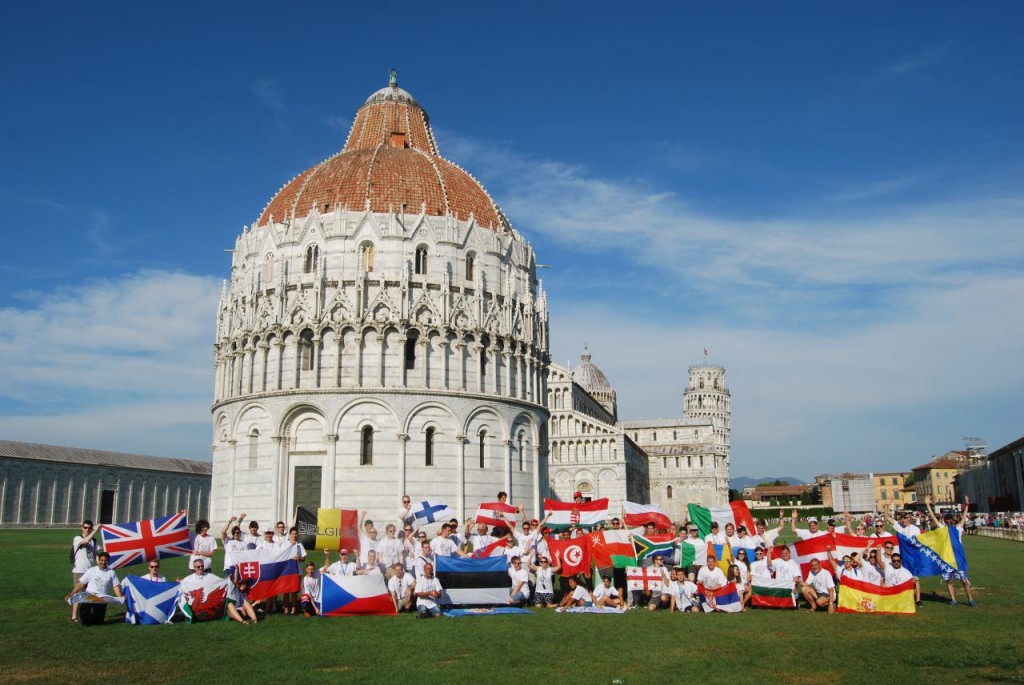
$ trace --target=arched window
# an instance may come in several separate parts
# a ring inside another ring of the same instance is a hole
[[[479,468],[485,468],[486,440],[486,431],[481,431],[479,435]]]
[[[263,267],[262,279],[264,287],[268,287],[273,279],[274,275],[274,259],[273,254],[267,254],[265,257]]]
[[[253,429],[248,436],[248,446],[249,468],[256,468],[258,459],[258,447],[259,433],[258,429]]]
[[[416,248],[415,257],[415,273],[419,275],[423,275],[427,273],[427,249],[424,245]]]
[[[315,352],[312,332],[307,329],[299,337],[298,347],[300,370],[305,371],[312,371],[314,368],[314,360]]]
[[[410,333],[406,340],[404,347],[404,368],[407,370],[411,370],[415,369],[416,359],[416,348],[418,337],[415,333]]]
[[[519,470],[522,471],[524,470],[524,435],[521,431],[518,435],[518,442],[519,464]]]
[[[368,273],[374,271],[374,261],[375,251],[373,243],[364,243],[360,249],[360,264],[363,271]]]
[[[474,253],[469,253],[466,255],[465,266],[465,279],[468,281],[473,281],[475,273],[474,269],[475,265],[475,257]]]
[[[432,427],[428,427],[425,432],[425,466],[434,466],[434,441],[435,429]]]
[[[673,497],[673,489],[670,485],[666,487],[666,499],[672,499]]]
[[[361,436],[360,459],[360,465],[372,465],[373,447],[373,428],[370,426],[366,426],[362,429]]]
[[[657,433],[658,432],[654,431],[652,433],[652,441],[656,442],[657,440]]]
[[[305,273],[312,273],[317,267],[319,259],[319,249],[317,245],[314,244],[307,247],[305,254],[304,265],[303,269]]]
[[[705,385],[704,380],[703,378],[700,378],[699,383],[699,387],[700,389],[704,389]]]
[[[717,377],[714,381],[713,386],[715,390],[719,389],[719,380]]]

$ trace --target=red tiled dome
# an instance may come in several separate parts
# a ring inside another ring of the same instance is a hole
[[[320,213],[340,207],[358,211],[367,207],[374,212],[424,213],[437,216],[451,215],[461,220],[468,220],[471,214],[477,223],[501,231],[509,229],[508,220],[483,187],[465,171],[439,155],[427,114],[409,93],[398,87],[393,77],[390,85],[372,94],[358,111],[344,149],[326,160],[300,174],[280,190],[268,204],[260,216],[259,225],[265,225],[273,215],[275,222],[305,216],[314,206]]]

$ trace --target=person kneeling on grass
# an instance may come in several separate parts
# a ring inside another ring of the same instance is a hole
[[[616,588],[612,584],[612,576],[606,574],[602,579],[602,583],[595,588],[592,594],[595,604],[602,607],[625,608],[626,604]]]
[[[258,622],[256,611],[248,600],[248,594],[250,587],[249,581],[241,576],[237,566],[235,568],[232,578],[228,580],[231,584],[228,590],[225,606],[227,616],[232,620],[243,624],[254,623]]]
[[[402,562],[396,562],[392,567],[393,573],[388,582],[388,589],[397,613],[413,611],[415,605],[414,600],[414,593],[416,586],[416,582],[413,576],[406,571]]]
[[[319,615],[320,584],[321,582],[320,573],[312,561],[308,561],[305,566],[305,575],[302,579],[302,592],[300,600],[301,609],[304,616],[308,617]]]
[[[118,577],[114,571],[108,568],[109,556],[108,552],[102,551],[95,555],[97,565],[88,568],[74,585],[71,591],[65,598],[65,602],[70,602],[71,597],[83,590],[92,595],[112,595],[123,599],[123,595]],[[79,610],[79,619],[83,625],[92,625],[104,623],[106,609],[106,602],[83,602]]]
[[[835,585],[831,574],[822,568],[820,560],[816,559],[811,559],[809,572],[802,587],[802,594],[810,605],[810,611],[814,612],[820,607],[826,607],[829,614],[835,613]]]
[[[594,602],[593,596],[587,588],[579,583],[576,576],[567,577],[568,589],[558,607],[589,606],[593,606]]]
[[[529,576],[527,569],[523,567],[521,557],[517,555],[511,558],[511,567],[508,571],[512,584],[510,595],[507,602],[510,606],[521,606],[527,603],[530,599]]]
[[[439,616],[441,611],[438,601],[442,595],[443,589],[440,582],[434,575],[434,565],[428,562],[424,564],[422,577],[416,581],[416,606],[420,618],[427,618]]]

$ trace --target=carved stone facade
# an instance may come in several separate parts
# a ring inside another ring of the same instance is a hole
[[[371,96],[359,111],[344,150],[285,185],[254,225],[244,228],[233,251],[230,283],[225,284],[218,313],[215,361],[213,516],[217,521],[244,510],[251,517],[290,519],[297,505],[354,508],[368,511],[371,518],[393,519],[402,494],[443,500],[462,514],[503,489],[538,515],[546,486],[548,320],[546,299],[537,277],[534,252],[474,178],[438,155],[426,114],[408,93],[393,84]]]

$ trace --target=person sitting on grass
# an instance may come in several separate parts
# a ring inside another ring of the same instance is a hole
[[[407,572],[403,563],[399,561],[392,565],[393,573],[388,582],[389,593],[397,613],[413,611],[415,604],[415,598],[414,594],[416,582],[412,574]]]
[[[507,603],[511,606],[521,606],[527,603],[530,599],[529,576],[528,570],[523,567],[521,556],[513,556],[511,559],[511,568],[509,568],[508,573],[512,581],[512,585]]]
[[[320,585],[321,581],[320,574],[315,565],[312,561],[308,561],[305,566],[305,574],[302,579],[302,592],[300,600],[302,612],[304,616],[309,617],[319,615]]]
[[[417,599],[416,606],[420,618],[427,618],[439,616],[442,612],[438,601],[442,596],[443,588],[440,582],[434,575],[434,567],[432,563],[426,563],[423,568],[423,576],[416,581],[415,595]]]
[[[950,600],[949,606],[954,607],[958,605],[955,594],[953,580],[960,580],[970,607],[976,607],[978,603],[974,600],[972,587],[966,573],[959,571],[946,572],[941,575],[946,585]],[[963,526],[957,524],[951,513],[944,516],[944,523],[940,524],[932,507],[932,499],[930,495],[925,500],[928,514],[936,530],[942,525],[948,526],[950,536],[958,536],[962,540]],[[969,507],[969,498],[965,496],[962,508],[962,515],[966,513]]]
[[[81,576],[65,599],[69,604],[72,596],[84,590],[91,595],[112,595],[123,599],[123,595],[117,575],[113,570],[108,568],[109,556],[108,552],[102,551],[96,555],[97,565],[87,569]],[[106,602],[101,603],[82,603],[87,605],[79,608],[80,618],[82,625],[92,625],[104,623],[106,609]]]
[[[580,584],[576,576],[569,576],[567,579],[568,589],[558,606],[561,607],[574,607],[593,606],[594,602],[594,598],[592,594],[584,585]]]
[[[802,589],[802,594],[809,604],[811,613],[815,611],[820,607],[827,607],[828,613],[833,614],[836,610],[835,603],[836,597],[834,581],[831,574],[822,568],[820,560],[813,558],[810,563],[810,570],[804,582]]]
[[[594,590],[592,594],[595,605],[603,607],[621,608],[625,608],[625,602],[617,590],[612,584],[612,578],[609,574],[602,577],[602,582]]]
[[[237,565],[232,576],[229,580],[230,586],[228,590],[225,606],[226,614],[232,620],[243,624],[258,623],[257,613],[248,599],[250,584],[248,579],[242,577]]]

